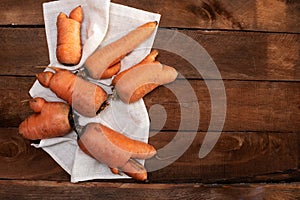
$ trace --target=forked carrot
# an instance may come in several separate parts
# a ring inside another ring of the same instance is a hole
[[[133,159],[147,159],[152,157],[156,154],[156,150],[153,146],[143,142],[131,139],[122,134],[107,127],[101,124],[95,123],[89,123],[85,128],[78,141],[80,148],[87,154],[110,167],[113,173],[119,173],[119,169],[126,174],[138,180],[145,180],[147,177],[147,173],[144,167]]]
[[[82,53],[81,34],[81,24],[83,20],[83,11],[80,5],[71,11],[69,18],[65,13],[60,13],[57,18],[57,41],[56,56],[58,61],[63,64],[68,65],[75,65],[79,63],[81,58]]]
[[[69,133],[72,129],[71,125],[69,121],[70,107],[68,104],[61,102],[47,102],[42,98],[35,98],[28,101],[31,108],[35,113],[30,116],[22,122],[19,126],[19,133],[25,138],[32,140],[42,139],[56,137],[65,135]]]
[[[132,103],[144,97],[148,93],[155,89],[157,87],[171,82],[175,80],[178,74],[176,70],[172,67],[164,65],[157,61],[154,61],[157,54],[157,52],[151,52],[143,61],[132,67],[120,73],[113,79],[112,84],[121,100],[126,103]]]
[[[37,74],[37,78],[40,83],[45,87],[49,88],[60,98],[66,101],[78,112],[82,115],[89,117],[94,117],[100,109],[102,105],[107,99],[107,93],[99,86],[83,79],[79,77],[67,70],[55,68],[51,67],[56,71],[56,73],[50,72],[44,72]]]

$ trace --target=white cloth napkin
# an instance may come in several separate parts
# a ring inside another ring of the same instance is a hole
[[[43,4],[44,17],[50,61],[49,65],[74,70],[80,68],[83,64],[88,56],[99,46],[103,46],[115,40],[135,28],[149,21],[155,21],[159,22],[161,15],[117,4],[112,3],[108,0],[62,0]],[[47,152],[71,177],[71,182],[76,182],[94,179],[103,179],[128,178],[126,175],[122,176],[112,174],[107,166],[100,163],[87,155],[81,151],[77,144],[77,134],[73,131],[67,136],[41,140],[39,144],[31,144],[37,148],[41,148]],[[148,141],[149,133],[149,117],[143,100],[128,105],[118,100],[109,100],[110,106],[108,107],[97,116],[93,118],[80,117],[78,122],[82,125],[92,122],[99,122],[134,139],[140,140],[146,142]],[[56,18],[59,12],[64,12],[67,14],[78,5],[82,6],[85,15],[82,27],[83,57],[77,66],[70,67],[64,66],[58,63],[55,55],[56,47]],[[121,71],[137,63],[149,53],[154,42],[155,34],[142,44],[125,58],[121,61]],[[43,87],[36,81],[29,92],[32,97],[42,97],[49,101],[63,101],[47,88]],[[108,79],[106,80],[98,81],[107,85],[106,90],[110,89],[108,86],[112,80]]]

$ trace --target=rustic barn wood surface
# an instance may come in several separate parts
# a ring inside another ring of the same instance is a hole
[[[112,180],[96,180],[72,184],[69,175],[44,151],[31,146],[32,141],[23,139],[18,133],[18,124],[33,112],[21,101],[29,98],[28,90],[35,81],[35,74],[43,70],[32,66],[48,65],[49,61],[42,9],[42,3],[46,0],[0,0],[0,142],[0,199],[39,199],[43,196],[48,199],[72,198],[77,199],[258,199],[300,199],[300,86],[300,0],[162,0],[112,0],[112,2],[162,14],[159,30],[175,30],[190,37],[206,49],[218,68],[222,78],[212,76],[205,80],[190,62],[171,52],[161,50],[158,60],[176,68],[180,73],[178,79],[167,87],[160,87],[145,97],[145,102],[150,115],[151,127],[149,143],[159,149],[167,145],[177,135],[181,135],[178,140],[183,143],[193,133],[195,138],[185,152],[173,163],[159,170],[150,172],[148,183],[140,183],[130,179]],[[220,138],[211,152],[201,160],[198,155],[208,129],[212,115],[212,104],[207,84],[219,85],[224,83],[226,95],[226,117]],[[186,98],[183,103],[178,101],[172,91],[176,90],[184,96],[190,96],[187,91],[192,88],[195,98]],[[196,112],[200,116],[199,121],[194,122]]]

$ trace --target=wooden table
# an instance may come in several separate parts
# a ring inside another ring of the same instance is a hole
[[[175,100],[172,91],[162,86],[144,98],[148,110],[157,103],[163,106],[167,115],[166,122],[158,133],[150,139],[149,143],[159,149],[168,144],[176,134],[184,134],[188,136],[192,132],[196,132],[195,138],[185,153],[175,162],[165,168],[149,173],[149,183],[139,183],[132,180],[97,180],[74,184],[69,182],[70,177],[44,150],[32,148],[30,142],[19,136],[17,127],[21,121],[31,113],[27,105],[20,102],[29,98],[28,91],[35,80],[35,74],[42,70],[32,67],[49,64],[42,9],[43,0],[0,0],[0,7],[0,77],[0,189],[0,199],[41,198],[42,195],[48,199],[69,198],[80,199],[84,198],[95,199],[103,198],[108,199],[241,199],[293,199],[300,198],[299,170],[300,116],[300,1],[296,0],[285,1],[275,0],[162,0],[112,0],[114,2],[162,14],[160,29],[176,30],[190,37],[204,47],[211,56],[221,74],[222,79],[204,79],[188,61],[171,52],[161,51],[158,60],[174,67],[182,74],[171,86],[184,93],[183,77],[187,79],[196,94],[197,101],[186,101],[183,106]],[[213,150],[204,159],[199,159],[198,153],[210,123],[211,113],[211,104],[210,95],[206,85],[210,82],[224,82],[227,100],[226,118],[221,136]],[[178,132],[181,112],[192,113],[187,120],[192,119],[195,105],[199,105],[200,117],[199,126],[191,131],[188,126]],[[162,114],[153,108],[151,115],[151,132],[154,133],[161,125],[158,119]]]

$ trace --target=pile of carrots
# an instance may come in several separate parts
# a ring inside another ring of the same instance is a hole
[[[65,69],[59,69],[53,66],[53,72],[47,71],[37,74],[37,79],[42,86],[49,88],[60,98],[67,102],[48,102],[41,98],[37,97],[29,101],[29,106],[35,113],[23,121],[19,127],[19,133],[25,138],[33,140],[57,137],[66,135],[75,129],[74,123],[73,110],[87,117],[95,117],[103,108],[109,95],[100,86],[86,80]],[[177,76],[177,71],[173,68],[162,64],[155,60],[158,53],[155,49],[139,63],[126,70],[120,72],[121,66],[120,61],[128,54],[153,34],[157,26],[157,22],[149,22],[133,30],[121,38],[95,51],[85,62],[84,67],[89,77],[97,80],[101,79],[112,78],[112,86],[116,92],[118,97],[125,103],[129,104],[137,101],[153,90],[161,85],[169,83],[175,80]],[[152,157],[156,154],[156,150],[152,145],[139,141],[131,139],[120,133],[100,123],[88,123],[78,134],[78,144],[82,151],[88,155],[107,165],[113,174],[119,174],[124,173],[137,180],[143,181],[147,179],[147,170],[135,159],[148,159]],[[82,47],[80,35],[81,24],[83,20],[83,9],[79,6],[70,13],[70,17],[63,13],[60,13],[57,18],[57,58],[60,63],[67,65],[75,65],[79,63],[82,52]]]

